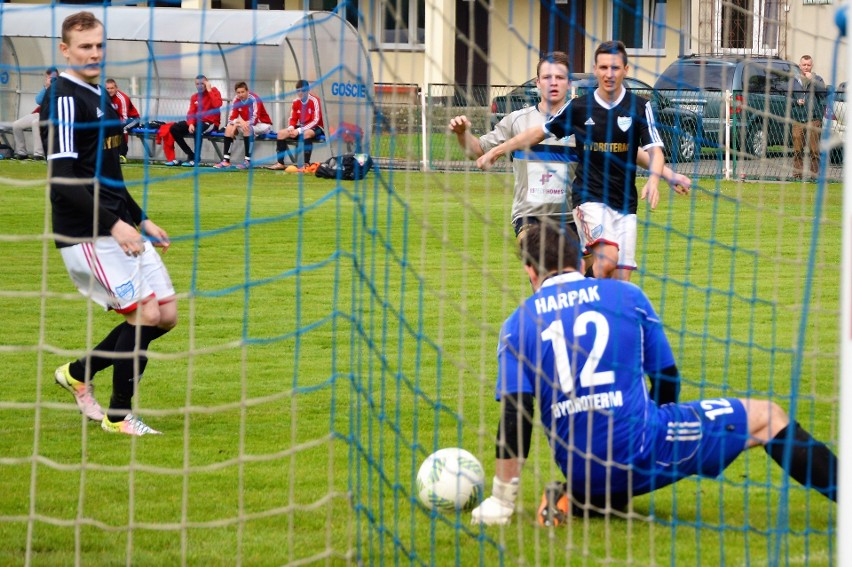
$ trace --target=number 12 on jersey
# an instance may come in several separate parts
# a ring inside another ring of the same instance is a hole
[[[588,311],[581,314],[575,319],[573,327],[573,336],[580,337],[587,335],[589,325],[594,325],[596,334],[593,345],[579,373],[580,387],[587,388],[615,383],[615,375],[614,371],[597,372],[597,367],[606,348],[609,339],[610,331],[608,322],[602,314],[594,311]],[[555,319],[541,334],[542,340],[551,342],[553,347],[557,372],[561,390],[566,395],[574,389],[574,376],[562,319]],[[576,347],[571,350],[576,354]]]

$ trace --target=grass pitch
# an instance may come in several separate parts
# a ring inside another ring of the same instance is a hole
[[[536,432],[515,520],[506,529],[469,527],[469,512],[443,515],[426,512],[412,496],[413,477],[426,454],[439,447],[462,446],[478,455],[491,476],[498,407],[493,401],[497,329],[530,290],[515,256],[509,224],[512,179],[510,175],[388,173],[354,184],[261,171],[220,173],[128,165],[125,170],[135,197],[174,240],[165,260],[179,294],[179,327],[156,343],[136,400],[138,413],[165,435],[131,440],[108,435],[82,419],[66,393],[53,385],[52,369],[86,351],[119,321],[76,294],[51,240],[44,164],[0,162],[0,177],[11,181],[0,190],[0,314],[0,373],[7,382],[0,395],[0,472],[4,488],[0,508],[0,565],[137,564],[244,565],[385,563],[446,564],[698,565],[829,564],[833,553],[835,506],[817,494],[790,484],[760,449],[743,456],[718,479],[693,479],[634,501],[628,518],[576,520],[557,530],[536,528],[533,518],[543,484],[558,477],[542,433]],[[816,185],[702,182],[688,199],[666,195],[657,211],[641,214],[637,282],[646,291],[665,322],[685,382],[681,399],[718,396],[771,396],[824,441],[836,442],[840,191],[830,186],[816,220]],[[96,379],[98,399],[107,404],[111,377],[107,371]]]

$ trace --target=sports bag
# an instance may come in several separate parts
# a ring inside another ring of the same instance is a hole
[[[316,170],[315,175],[320,178],[351,180],[358,180],[363,179],[373,166],[373,161],[369,154],[359,153],[350,153],[339,156],[333,156],[324,162],[320,163]]]

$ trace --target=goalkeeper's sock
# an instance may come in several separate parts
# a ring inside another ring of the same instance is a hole
[[[837,458],[829,448],[821,442],[816,440],[796,422],[792,422],[778,433],[765,447],[766,451],[777,464],[784,467],[784,455],[789,427],[794,427],[789,470],[787,470],[788,475],[801,484],[816,490],[833,501],[837,502]]]

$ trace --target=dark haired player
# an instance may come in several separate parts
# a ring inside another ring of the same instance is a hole
[[[104,431],[139,436],[158,432],[130,413],[135,386],[148,364],[146,354],[150,342],[174,328],[177,318],[175,293],[166,268],[154,247],[168,248],[169,240],[166,232],[147,218],[126,188],[121,171],[119,150],[123,135],[122,124],[107,95],[99,85],[104,47],[103,24],[87,11],[69,15],[63,22],[60,50],[69,65],[50,89],[41,108],[42,133],[47,151],[53,230],[65,265],[79,292],[95,302],[122,315],[125,320],[112,330],[89,355],[59,367],[55,372],[55,381],[71,393],[82,413],[91,419],[100,421]],[[113,366],[113,389],[108,412],[104,413],[93,395],[91,378],[109,366]]]
[[[594,93],[577,98],[555,115],[541,128],[531,128],[483,155],[476,163],[483,169],[489,167],[500,155],[539,143],[548,135],[560,137],[574,134],[579,158],[572,187],[572,202],[575,221],[582,244],[594,257],[594,274],[596,278],[616,277],[627,281],[636,266],[635,259],[638,193],[636,188],[637,154],[641,148],[649,154],[648,168],[650,173],[641,195],[654,209],[659,201],[658,183],[664,169],[663,143],[657,131],[650,102],[626,90],[622,84],[628,70],[626,50],[621,42],[604,42],[596,49],[594,72],[599,84]],[[672,186],[679,193],[687,193],[689,188],[675,181]]]
[[[578,271],[580,244],[570,232],[550,229],[545,224],[530,227],[520,240],[522,262],[536,292],[503,323],[498,346],[498,373],[496,396],[503,406],[496,444],[496,467],[491,496],[472,512],[473,524],[507,524],[514,511],[523,464],[529,452],[536,402],[556,463],[567,479],[561,494],[546,493],[539,511],[539,522],[552,525],[563,520],[571,507],[573,513],[608,511],[625,506],[631,497],[648,493],[693,475],[717,476],[745,450],[762,445],[771,458],[784,467],[785,449],[790,451],[788,475],[835,501],[837,494],[837,461],[835,455],[796,423],[774,402],[755,399],[723,398],[677,403],[680,378],[669,343],[649,299],[633,284],[612,279],[586,279]],[[650,392],[644,376],[652,378]]]

